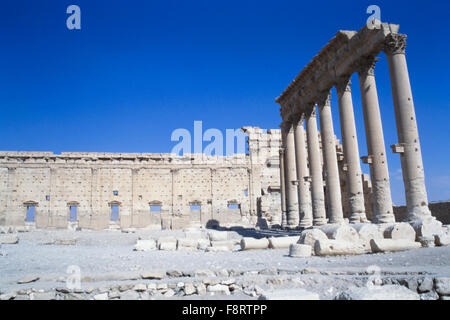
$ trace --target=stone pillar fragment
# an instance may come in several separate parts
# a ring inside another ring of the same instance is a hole
[[[340,185],[338,165],[336,149],[336,142],[333,125],[330,101],[330,93],[328,92],[322,97],[318,103],[323,155],[324,161],[324,166],[326,174],[326,196],[327,198],[329,223],[343,223],[344,221],[342,204],[341,199],[341,189]]]
[[[372,188],[373,222],[378,223],[391,223],[396,221],[393,213],[388,166],[385,147],[383,131],[375,79],[374,70],[376,59],[373,57],[369,57],[361,61],[359,68],[359,80],[364,117],[368,155],[366,161],[370,167]]]
[[[367,219],[365,213],[363,187],[361,175],[362,175],[360,161],[354,114],[351,92],[350,81],[350,77],[344,77],[338,82],[336,87],[338,95],[338,99],[342,140],[345,162],[346,162],[347,176],[347,189],[350,213],[349,219],[351,223],[367,222]]]
[[[406,35],[396,34],[391,34],[387,36],[384,50],[387,56],[396,121],[399,145],[392,146],[395,152],[400,153],[402,170],[405,189],[407,212],[407,220],[410,222],[428,222],[434,220],[428,207],[428,201],[425,183],[424,170],[415,112],[405,54],[406,40]]]
[[[286,207],[287,227],[292,228],[298,227],[299,223],[299,216],[298,205],[296,181],[297,179],[296,173],[294,131],[293,125],[290,123],[286,123],[284,127],[285,132],[286,136],[285,153],[285,165]]]
[[[309,176],[309,171],[307,159],[307,152],[304,129],[304,115],[302,115],[295,125],[295,140],[296,162],[296,168],[298,184],[298,196],[299,206],[300,222],[299,226],[302,228],[307,228],[312,226],[312,219],[313,221],[311,198]]]
[[[309,163],[312,187],[311,189],[313,212],[313,225],[317,226],[322,225],[327,223],[326,216],[323,181],[322,166],[320,159],[320,149],[318,135],[316,113],[315,105],[306,115],[307,146],[308,146]]]

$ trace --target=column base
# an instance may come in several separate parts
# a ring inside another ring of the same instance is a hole
[[[434,237],[434,235],[439,235],[444,233],[445,231],[442,227],[442,222],[439,221],[432,217],[434,219],[430,219],[426,221],[418,221],[418,220],[411,222],[409,222],[416,232],[416,240],[418,240],[420,236],[421,237]]]
[[[308,220],[310,221],[302,221],[299,225],[300,228],[306,229],[312,227],[313,225],[312,221]]]
[[[390,223],[395,223],[395,216],[389,213],[390,214],[385,214],[379,215],[381,214],[376,214],[374,218],[373,219],[373,223],[379,224]]]

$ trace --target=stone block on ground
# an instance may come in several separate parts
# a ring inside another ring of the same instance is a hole
[[[158,248],[159,250],[170,251],[175,251],[177,248],[177,244],[176,242],[168,241],[166,242],[159,242],[159,246]]]
[[[333,240],[337,240],[351,242],[358,242],[360,238],[359,237],[358,233],[354,228],[349,225],[345,224],[329,224],[321,226],[318,228],[323,231],[326,234],[329,239]]]
[[[230,293],[229,289],[227,285],[217,284],[215,285],[209,285],[207,288],[207,292],[213,293],[215,294],[230,295]]]
[[[378,252],[390,252],[403,251],[421,248],[421,244],[419,242],[415,242],[410,240],[400,239],[396,240],[392,239],[372,239],[370,242],[371,247],[373,252],[377,253]]]
[[[298,242],[299,238],[298,236],[293,236],[289,237],[270,237],[269,240],[269,248],[276,249],[285,249],[289,248],[291,244],[294,244]]]
[[[319,294],[307,291],[307,290],[299,288],[294,289],[284,289],[269,291],[265,291],[259,298],[259,300],[319,300]]]
[[[204,239],[198,239],[197,244],[198,242],[197,249],[200,250],[204,250],[202,251],[206,250],[206,248],[210,247],[211,243],[210,240]]]
[[[374,224],[370,224],[362,223],[360,224],[351,224],[350,226],[354,228],[357,231],[360,238],[362,242],[366,243],[368,248],[370,249],[370,244],[369,244],[371,239],[384,239],[383,234],[380,229],[378,225]]]
[[[421,243],[422,247],[427,248],[436,246],[435,245],[435,238],[433,237],[419,237],[418,241]]]
[[[162,271],[147,271],[142,273],[141,274],[141,278],[144,279],[155,279],[157,280],[165,278],[166,272]]]
[[[355,255],[366,254],[367,250],[362,243],[358,241],[354,242],[335,240],[316,240],[314,248],[315,254],[319,256],[328,256],[351,255]]]
[[[192,248],[197,249],[198,244],[198,240],[197,239],[183,238],[179,238],[181,239],[177,239],[177,247],[178,251],[180,248]]]
[[[156,241],[152,239],[148,239],[150,240],[137,240],[136,244],[134,248],[135,251],[149,251],[156,250]]]
[[[269,240],[266,238],[259,239],[253,238],[248,238],[246,237],[241,239],[241,250],[261,249],[267,249],[269,246]]]
[[[212,247],[207,247],[205,251],[208,252],[229,252],[233,250],[228,246],[216,246],[214,247],[210,246]]]
[[[411,223],[412,228],[415,230],[416,234],[416,241],[420,237],[433,237],[437,235],[445,234],[445,229],[441,227],[443,226],[441,222],[437,220],[431,220],[427,221],[420,221]]]
[[[108,293],[102,293],[100,294],[94,295],[94,300],[108,300]]]
[[[441,296],[450,296],[450,277],[438,277],[440,278],[435,278],[435,282],[434,280],[435,285],[435,289],[437,293]]]
[[[206,238],[201,230],[186,230],[184,233],[186,239],[193,239],[195,240],[200,239],[204,239]]]
[[[434,237],[435,241],[435,245],[438,246],[446,246],[450,245],[450,236],[446,234],[443,234],[439,235],[435,235]]]
[[[337,295],[335,299],[338,300],[420,300],[419,294],[403,286],[397,285],[385,285],[383,286],[359,287],[353,287],[346,290]]]
[[[226,231],[210,231],[209,233],[208,231],[209,240],[212,241],[221,241],[228,240],[228,232]]]
[[[235,243],[233,240],[225,240],[221,241],[211,241],[211,247],[224,247],[228,248],[229,251],[232,251],[234,247]]]
[[[414,229],[409,223],[401,222],[402,223],[398,223],[390,224],[385,226],[381,226],[382,229],[384,227],[383,235],[384,233],[384,238],[388,239],[399,240],[404,240],[415,241],[416,239],[416,233]]]
[[[17,235],[8,234],[6,235],[1,235],[0,238],[0,244],[17,244],[19,241],[19,239]]]
[[[312,247],[308,245],[300,244],[296,244],[298,243],[294,244],[291,244],[289,248],[289,256],[292,257],[310,257],[312,254]]]
[[[319,229],[316,228],[312,229],[308,229],[301,232],[300,237],[297,243],[299,244],[303,244],[308,245],[314,248],[315,242],[318,240],[328,240],[328,238],[326,234],[322,231]],[[314,250],[312,250],[312,254],[315,254]]]

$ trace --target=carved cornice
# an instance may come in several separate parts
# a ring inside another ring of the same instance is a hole
[[[351,92],[351,81],[350,76],[344,76],[346,77],[341,77],[337,79],[336,86],[337,91],[339,95],[344,93],[345,92]]]
[[[356,64],[356,68],[357,72],[363,75],[373,76],[375,75],[374,71],[376,63],[380,59],[377,57],[372,56],[368,56],[360,59]]]
[[[387,54],[389,55],[400,54],[405,54],[407,36],[403,34],[390,34],[386,36],[386,37],[383,51]]]
[[[397,47],[398,52],[405,46],[400,43],[404,42],[405,36],[398,34],[399,26],[394,24],[382,23],[379,29],[368,29],[366,25],[358,31],[340,31],[329,42],[305,67],[295,78],[275,101],[281,105],[283,110],[284,120],[288,120],[291,114],[301,112],[305,112],[309,109],[307,103],[318,102],[318,91],[330,90],[339,82],[339,78],[358,72],[357,66],[360,60],[366,57],[376,57],[385,48]],[[342,92],[350,89],[347,83]],[[295,108],[292,108],[292,103],[294,103]],[[369,68],[367,71],[372,72]]]
[[[331,104],[331,95],[330,91],[324,91],[326,92],[322,92],[317,95],[317,103],[319,108],[326,106],[330,106]]]
[[[310,108],[305,112],[307,117],[310,118],[316,118],[317,114],[316,107],[314,104],[313,106],[310,107],[312,108]]]

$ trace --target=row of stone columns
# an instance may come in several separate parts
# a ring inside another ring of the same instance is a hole
[[[292,116],[282,124],[283,149],[280,153],[281,187],[283,215],[283,226],[291,228],[317,226],[329,223],[339,224],[344,222],[343,208],[336,147],[336,141],[333,125],[330,100],[330,90],[319,94],[310,107],[301,106],[303,111]],[[388,61],[395,112],[399,144],[392,146],[394,151],[401,154],[401,160],[409,221],[422,221],[432,219],[428,205],[420,146],[411,90],[405,56],[405,36],[396,34],[388,37],[385,48]],[[374,72],[374,68],[377,58],[370,56],[360,60],[356,66],[361,94],[368,156],[362,158],[364,162],[369,164],[372,184],[373,223],[388,223],[395,222],[384,138]],[[364,203],[363,182],[351,90],[350,75],[338,78],[335,85],[337,91],[339,113],[346,177],[346,200],[350,212],[349,223],[367,222]],[[319,114],[323,161],[322,165],[316,115],[317,109]],[[325,172],[326,194],[324,192],[323,174]]]

